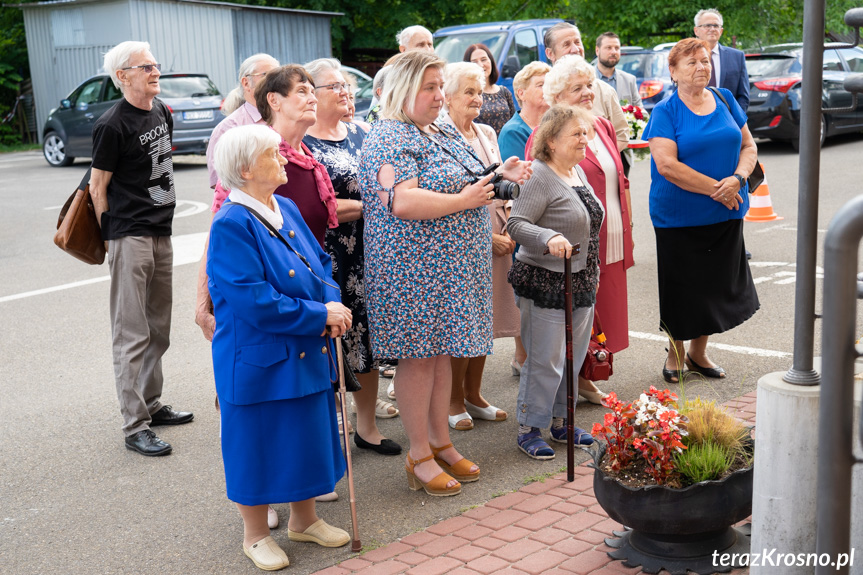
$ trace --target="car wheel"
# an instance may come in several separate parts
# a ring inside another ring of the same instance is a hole
[[[820,125],[820,137],[819,148],[823,147],[826,139],[827,129],[827,122],[825,117],[822,113]],[[794,151],[799,153],[800,149],[800,142],[799,137],[791,140],[792,148],[793,146]]]
[[[74,158],[66,154],[66,145],[63,139],[54,131],[46,133],[43,143],[43,154],[46,160],[51,166],[60,167],[69,166],[74,162]]]

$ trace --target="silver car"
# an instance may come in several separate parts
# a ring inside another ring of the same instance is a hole
[[[57,167],[73,164],[76,157],[92,157],[92,131],[96,120],[119,100],[121,94],[107,75],[99,75],[86,80],[67,97],[60,102],[60,106],[50,112],[43,129],[43,154],[49,165]],[[213,129],[223,118],[219,111],[224,98],[206,74],[166,73],[160,76],[161,92],[158,97],[171,109],[174,125],[172,142],[174,154],[204,154]]]

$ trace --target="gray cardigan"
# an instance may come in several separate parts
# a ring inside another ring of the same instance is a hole
[[[506,230],[514,240],[521,244],[515,258],[525,263],[560,273],[564,272],[564,262],[562,258],[543,253],[547,248],[547,242],[555,235],[561,234],[574,246],[580,243],[580,253],[572,256],[571,260],[573,273],[583,270],[586,265],[590,235],[590,219],[587,209],[571,187],[567,184],[543,161],[533,160],[533,176],[522,186],[521,193],[514,202]],[[596,197],[582,168],[575,166],[581,180],[592,194]],[[600,200],[596,198],[596,202],[601,206]]]

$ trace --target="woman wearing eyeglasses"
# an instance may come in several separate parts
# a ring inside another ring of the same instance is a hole
[[[317,123],[311,127],[303,140],[318,161],[326,167],[336,193],[339,227],[326,231],[325,248],[333,260],[333,276],[341,289],[342,303],[352,311],[354,322],[344,338],[345,354],[361,385],[361,390],[352,394],[357,412],[357,428],[354,440],[357,447],[385,455],[398,455],[402,448],[395,442],[382,436],[375,419],[398,417],[398,410],[390,403],[378,398],[378,365],[372,357],[368,329],[368,321],[364,295],[364,267],[363,206],[359,185],[359,153],[366,133],[355,124],[343,119],[349,108],[350,85],[345,81],[339,61],[331,58],[322,58],[304,65],[315,83],[318,102]]]
[[[326,168],[316,160],[311,152],[302,142],[307,130],[316,122],[317,98],[312,80],[305,69],[299,65],[291,64],[274,69],[266,75],[255,91],[256,106],[265,122],[281,136],[280,152],[289,162],[284,166],[289,182],[278,187],[274,194],[289,198],[296,203],[304,220],[322,248],[326,229],[338,227],[337,204],[336,197]],[[227,196],[227,192],[217,187],[215,204],[217,209]]]

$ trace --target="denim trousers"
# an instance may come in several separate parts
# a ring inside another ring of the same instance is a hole
[[[517,408],[518,424],[540,428],[550,428],[552,417],[566,417],[566,403],[567,399],[565,369],[566,350],[564,309],[538,308],[530,298],[516,297],[516,302],[521,312],[521,335],[527,356],[521,371]],[[572,313],[574,373],[574,391],[577,395],[577,377],[587,351],[593,320],[593,306],[574,309]]]

